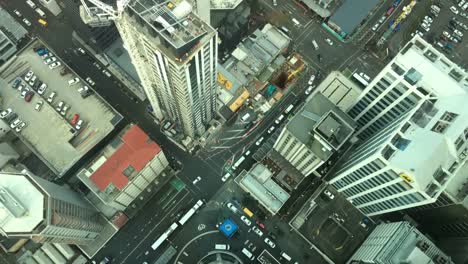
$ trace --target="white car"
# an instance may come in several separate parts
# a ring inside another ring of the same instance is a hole
[[[35,73],[31,70],[27,72],[24,78],[25,81],[29,81],[32,77],[34,74]]]
[[[95,82],[89,77],[88,76],[85,80],[92,86],[96,85],[95,84]]]
[[[268,238],[265,238],[264,242],[272,248],[272,249],[276,247],[276,244],[267,237]]]
[[[22,90],[21,94],[21,98],[25,98],[25,97],[28,91],[29,93],[30,89],[28,88],[24,88],[26,89]]]
[[[81,81],[80,80],[79,78],[74,78],[68,81],[69,86],[73,85]]]
[[[43,105],[43,101],[38,101],[35,106],[35,110],[38,111],[40,111]]]
[[[251,153],[251,151],[249,150],[245,152],[245,156],[249,156]]]
[[[260,237],[264,236],[263,235],[263,233],[258,227],[254,226],[253,225],[252,229],[255,234],[256,234]]]
[[[86,53],[84,50],[85,49],[79,48],[77,48],[78,51],[83,54],[87,54]]]
[[[316,86],[310,86],[305,90],[305,94],[308,95],[310,94],[315,87]]]
[[[372,31],[377,31],[377,30],[380,25],[378,22],[377,24],[376,24],[372,27]]]
[[[31,86],[33,86],[37,78],[36,74],[35,76],[34,74],[30,80],[29,80],[28,84]]]
[[[17,133],[21,132],[21,131],[26,125],[26,123],[25,122],[21,122],[15,129],[15,130]]]
[[[24,17],[22,21],[25,23],[23,24],[27,24],[25,25],[30,26],[32,25],[30,21],[25,18]]]
[[[226,204],[226,205],[232,212],[237,213],[238,213],[238,210],[233,204],[229,202],[229,203]]]
[[[57,59],[56,57],[50,57],[44,60],[45,65],[46,64],[49,64],[58,60]]]
[[[19,11],[15,9],[13,12],[15,13],[15,15],[19,16],[17,17],[22,17],[22,15]]]
[[[433,21],[433,19],[431,17],[427,16],[425,16],[424,19],[424,21],[426,21],[430,23],[434,22]]]
[[[64,106],[60,112],[61,115],[64,116],[65,116],[69,108],[69,106],[65,105]]]
[[[443,36],[448,37],[446,38],[450,38],[451,35],[449,35],[451,34],[446,31],[443,31]]]
[[[243,222],[248,226],[251,226],[252,223],[251,222],[247,217],[243,215],[243,216],[240,217]]]
[[[50,64],[49,65],[49,69],[54,69],[60,66],[61,64],[61,62],[57,61],[58,62],[54,62]]]
[[[258,140],[257,140],[255,144],[258,146],[261,144],[264,139],[264,137],[262,137]]]
[[[38,89],[38,94],[40,95],[44,94],[44,93],[47,88],[47,84],[43,83],[42,83],[40,87]]]
[[[331,39],[327,38],[325,40],[331,47],[333,45],[333,41]]]
[[[462,32],[458,30],[454,30],[454,33],[459,36],[462,37],[463,37],[463,33]]]
[[[311,75],[311,76],[308,82],[309,85],[312,85],[315,79],[315,75]]]
[[[226,182],[228,178],[229,179],[231,176],[231,174],[230,173],[227,173],[221,178],[222,182]]]
[[[451,6],[450,8],[450,12],[451,11],[455,14],[457,15],[459,12],[459,11],[455,6]]]
[[[282,113],[275,121],[276,124],[280,124],[280,122],[284,119],[284,115]]]
[[[47,99],[47,102],[52,103],[55,96],[56,96],[56,92],[52,92]]]
[[[17,127],[22,121],[19,119],[17,119],[13,121],[10,125],[11,128],[13,129]]]
[[[64,102],[62,101],[60,101],[57,106],[56,109],[57,112],[60,112],[62,109],[64,105]]]
[[[387,16],[383,16],[379,19],[378,23],[383,23],[385,21],[386,17]]]
[[[108,77],[111,77],[112,76],[110,72],[104,69],[103,68],[102,73]]]
[[[267,133],[270,134],[275,130],[275,126],[271,126],[268,130]]]
[[[77,130],[80,130],[82,126],[84,121],[81,119],[80,119],[75,126],[76,131]]]
[[[199,175],[193,182],[194,185],[198,183],[201,179],[201,178]]]
[[[335,196],[328,190],[325,190],[323,193],[331,200],[333,200]]]
[[[2,119],[6,117],[12,113],[12,109],[10,108],[9,108],[5,110],[0,113],[0,118],[2,118]]]
[[[80,94],[82,94],[88,91],[89,89],[89,87],[85,85],[85,86],[82,87],[77,90]]]

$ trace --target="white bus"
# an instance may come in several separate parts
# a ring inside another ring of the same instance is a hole
[[[234,170],[245,160],[245,157],[243,156],[239,158],[232,167],[233,171]]]
[[[177,223],[173,223],[168,229],[168,230],[161,235],[151,246],[153,250],[156,250],[169,236],[178,226],[178,224]]]
[[[292,105],[291,103],[286,109],[284,112],[286,114],[288,114],[294,107],[293,103]]]
[[[314,40],[313,39],[312,43],[314,47],[315,50],[318,50],[319,48],[319,47],[316,41]]]
[[[184,216],[183,215],[179,221],[180,225],[184,225],[196,212],[203,204],[203,201],[199,200]]]
[[[250,115],[251,114],[247,113],[241,117],[241,121],[245,122],[250,116]]]
[[[353,78],[365,87],[367,87],[369,84],[369,82],[367,81],[361,76],[357,73],[355,73],[351,76],[353,76]]]

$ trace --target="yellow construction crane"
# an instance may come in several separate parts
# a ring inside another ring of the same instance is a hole
[[[304,68],[304,64],[302,64],[299,68],[290,73],[287,79],[287,81],[291,81],[289,80],[293,77],[298,73]]]

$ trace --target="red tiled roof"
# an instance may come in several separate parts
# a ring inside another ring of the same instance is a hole
[[[161,151],[161,147],[153,141],[148,141],[148,135],[136,125],[133,125],[121,138],[123,144],[95,171],[90,178],[100,190],[104,191],[111,182],[116,188],[121,190],[128,184],[128,178],[123,173],[126,168],[130,165],[139,173],[153,157]]]

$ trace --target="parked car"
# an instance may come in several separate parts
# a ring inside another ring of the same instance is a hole
[[[378,31],[377,30],[380,25],[381,24],[377,23],[371,28],[373,32],[374,31]]]
[[[252,224],[251,221],[245,216],[243,215],[240,217],[243,222],[248,226],[250,226]]]
[[[454,14],[458,15],[456,14],[459,14],[459,11],[455,6],[451,6],[450,8],[450,12],[451,10]]]
[[[22,129],[26,126],[26,124],[23,120],[15,129],[16,132],[19,133],[20,133]]]
[[[41,110],[43,105],[43,101],[38,101],[35,106],[35,110],[38,111],[40,111]]]
[[[48,96],[47,101],[47,102],[52,103],[55,96],[56,96],[56,92],[53,92]]]
[[[24,78],[25,81],[29,81],[34,74],[35,73],[31,70],[27,72]]]
[[[328,190],[326,190],[322,193],[331,200],[333,200],[335,196]]]
[[[21,79],[16,79],[12,84],[12,88],[17,89],[18,87],[21,83]]]
[[[64,105],[60,112],[61,115],[64,116],[65,116],[69,108],[69,106],[65,105]]]
[[[305,94],[308,95],[310,94],[315,87],[316,86],[310,86],[305,90]]]
[[[268,130],[267,133],[270,134],[275,130],[275,126],[271,126]]]
[[[264,137],[261,137],[261,138],[257,140],[255,144],[258,146],[261,144],[264,139]]]
[[[463,33],[462,32],[458,30],[454,30],[454,33],[459,36],[462,37],[463,37]]]
[[[11,128],[13,129],[17,127],[22,121],[18,118],[14,120],[10,125]]]
[[[197,176],[193,182],[194,185],[198,183],[201,179],[201,178],[199,175],[198,178]]]
[[[276,247],[276,244],[267,237],[266,237],[264,241],[267,245],[271,247],[272,249]]]
[[[29,85],[32,86],[34,85],[36,80],[37,80],[37,76],[35,75],[34,74],[28,82]]]
[[[82,126],[84,121],[81,119],[80,119],[75,126],[76,131],[77,130],[80,130]]]
[[[23,18],[22,22],[23,20],[24,24],[26,24],[27,26],[31,26],[32,25],[30,21],[28,19],[24,18]]]
[[[325,40],[331,47],[333,45],[333,41],[331,39],[327,38]]]
[[[60,66],[61,64],[61,62],[57,61],[58,62],[54,62],[50,64],[49,65],[49,69],[54,69]]]
[[[238,209],[231,203],[230,202],[225,205],[234,213],[238,213]]]
[[[315,75],[311,75],[308,82],[308,85],[312,85],[315,79]]]
[[[260,237],[264,236],[263,235],[263,233],[258,227],[254,226],[253,225],[252,229],[255,234],[256,234]]]
[[[13,12],[14,12],[14,14],[20,18],[22,17],[22,15],[19,11],[15,9]]]
[[[42,83],[40,87],[38,89],[38,94],[40,95],[44,94],[47,88],[47,84],[43,83]]]
[[[12,109],[10,108],[8,108],[4,110],[0,113],[0,118],[4,119],[5,118],[8,116],[12,113]]]
[[[26,102],[30,102],[32,99],[35,93],[32,91],[28,91],[25,96],[25,98],[24,98]]]
[[[80,116],[78,115],[80,114],[74,114],[71,119],[70,122],[70,124],[74,126],[76,125],[78,121]]]
[[[68,81],[69,86],[73,85],[81,81],[80,80],[80,79],[76,77]]]
[[[88,76],[85,80],[92,86],[96,85],[95,84],[95,82],[89,77]]]
[[[81,48],[77,48],[78,51],[83,54],[86,54],[85,50]]]
[[[65,102],[61,101],[57,104],[56,111],[59,112],[62,110],[62,109],[64,105],[64,103]]]

